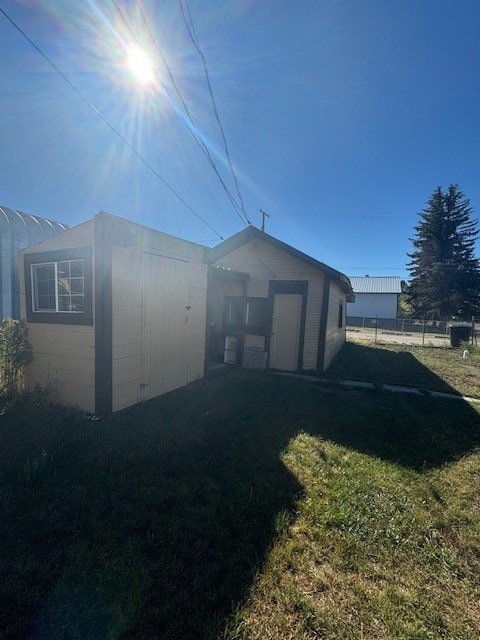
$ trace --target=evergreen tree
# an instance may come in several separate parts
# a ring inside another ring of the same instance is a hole
[[[409,255],[411,262],[408,266],[412,277],[409,289],[411,303],[417,317],[447,319],[453,316],[467,318],[479,312],[480,296],[480,262],[474,257],[475,241],[478,235],[477,221],[471,219],[472,211],[468,201],[457,185],[451,185],[444,193],[440,187],[434,191],[420,217],[420,223],[415,227],[416,235],[411,240],[415,251]]]

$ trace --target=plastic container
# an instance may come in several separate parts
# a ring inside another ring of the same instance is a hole
[[[232,336],[228,336],[225,338],[224,361],[225,364],[236,364],[237,360],[237,338]]]

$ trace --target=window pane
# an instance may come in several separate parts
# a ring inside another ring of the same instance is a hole
[[[71,293],[74,294],[82,294],[84,293],[83,282],[83,278],[72,278],[70,282],[71,282]]]
[[[55,310],[55,269],[53,264],[46,264],[44,265],[34,265],[32,270],[33,278],[33,302],[34,310],[41,311],[46,311]]]
[[[71,298],[71,309],[69,309],[73,312],[83,312],[84,310],[84,296],[82,295],[72,295]]]
[[[68,295],[59,295],[58,300],[58,307],[59,311],[70,311],[70,296]]]
[[[37,288],[39,297],[40,296],[47,296],[51,293],[52,293],[50,288],[53,283],[47,280],[40,280],[42,281],[38,281],[38,288]]]
[[[55,276],[54,265],[37,265],[34,267],[34,271],[37,280],[45,280],[54,279]]]
[[[63,262],[58,262],[57,265],[57,270],[58,278],[68,278],[70,275],[69,263],[70,262],[67,261]]]
[[[227,321],[232,324],[242,324],[244,321],[243,308],[244,308],[242,300],[230,300],[228,307],[228,316]]]
[[[83,277],[83,260],[78,260],[74,261],[70,261],[70,274],[72,278],[75,277]]]
[[[38,296],[37,310],[55,310],[56,306],[55,305],[55,297],[53,296]]]
[[[69,279],[65,278],[59,278],[58,281],[58,291],[59,295],[60,295],[70,294],[71,282]]]
[[[247,324],[262,326],[266,323],[265,322],[266,300],[264,301],[249,301],[247,309]]]

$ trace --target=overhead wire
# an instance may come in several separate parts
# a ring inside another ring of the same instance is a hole
[[[345,215],[341,212],[324,213],[308,212],[274,212],[271,214],[280,217],[285,217],[289,216],[300,217],[335,218],[340,219],[371,219],[394,220],[409,220],[417,218],[419,214],[408,213],[388,216],[389,215],[368,215],[360,214],[358,215],[349,213]]]
[[[0,11],[4,16],[12,25],[49,64],[75,92],[117,136],[137,157],[143,164],[149,168],[152,172],[177,199],[196,217],[222,240],[225,238],[209,223],[190,205],[186,201],[157,171],[133,146],[107,119],[95,106],[69,79],[38,45],[36,45],[26,33],[7,13],[4,9],[0,7]]]
[[[216,101],[214,96],[207,64],[205,57],[196,34],[195,28],[188,3],[188,0],[185,1],[190,19],[190,25],[186,15],[182,0],[178,0],[183,19],[190,38],[201,59],[206,79],[208,89],[212,104],[214,115],[220,131],[224,146],[225,153],[236,188],[242,211],[247,223],[251,224],[245,209],[244,202],[240,190],[238,179],[234,169],[225,133],[218,110]]]
[[[233,207],[235,212],[243,224],[247,224],[243,217],[242,210],[236,201],[222,177],[212,157],[208,148],[200,136],[195,133],[196,127],[186,102],[177,84],[163,52],[158,45],[140,3],[136,0],[135,1],[155,49],[160,56],[169,74],[170,79],[175,90],[181,102],[186,114],[182,118],[194,140],[206,157]],[[140,45],[138,38],[121,8],[115,0],[112,0],[113,5],[133,38]],[[173,105],[177,109],[174,98],[167,86],[160,76],[155,66],[153,69],[155,76]]]

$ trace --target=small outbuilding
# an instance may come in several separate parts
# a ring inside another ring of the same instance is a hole
[[[324,371],[345,341],[346,302],[353,299],[351,284],[345,275],[253,226],[249,226],[207,252],[209,275],[207,318],[208,323],[207,352],[210,361],[221,360],[224,341],[231,336],[236,339],[236,363],[251,366],[262,366],[285,371],[309,370]]]
[[[252,226],[210,249],[104,213],[94,218],[19,253],[22,316],[27,322],[34,360],[29,369],[29,383],[48,387],[52,400],[96,414],[112,412],[171,391],[204,376],[210,366],[220,361],[289,371],[325,369],[345,341],[346,302],[353,295],[348,277]]]

